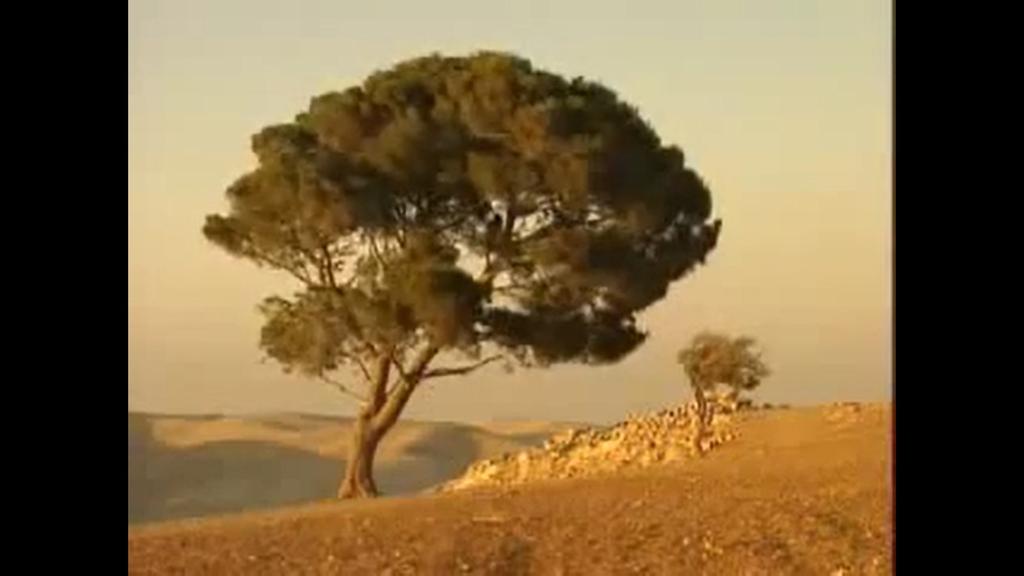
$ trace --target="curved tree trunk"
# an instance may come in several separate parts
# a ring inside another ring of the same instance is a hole
[[[408,373],[400,371],[398,382],[388,391],[392,360],[389,352],[377,358],[370,386],[370,395],[367,402],[360,411],[354,425],[344,478],[338,491],[338,499],[374,497],[378,492],[373,476],[373,466],[376,451],[380,441],[398,420],[408,401],[422,379],[427,367],[438,351],[437,347],[429,346],[424,349],[413,363]]]
[[[374,432],[371,422],[371,415],[368,410],[364,409],[355,421],[344,478],[338,492],[338,498],[342,499],[372,497],[376,496],[378,492],[373,476],[373,463],[379,439]]]

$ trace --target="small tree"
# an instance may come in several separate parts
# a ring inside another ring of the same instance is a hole
[[[426,56],[371,75],[361,86],[319,96],[292,122],[263,129],[251,141],[259,165],[228,188],[229,214],[208,216],[203,231],[208,239],[231,254],[292,275],[302,287],[292,298],[270,297],[259,307],[266,319],[259,344],[287,369],[321,379],[360,401],[340,497],[376,495],[372,472],[375,450],[423,381],[467,373],[502,358],[527,366],[573,361],[592,364],[617,361],[638,346],[647,335],[636,326],[636,314],[665,295],[669,285],[701,263],[716,244],[721,221],[709,221],[712,197],[677,147],[665,146],[636,112],[605,87],[579,79],[568,81],[507,54],[482,53],[467,57]]]
[[[694,392],[700,423],[705,426],[710,423],[711,415],[707,402],[707,395],[713,392],[717,386],[722,385],[734,390],[737,394],[756,388],[762,380],[770,375],[769,369],[763,361],[753,338],[742,336],[734,338],[713,332],[702,332],[695,336],[688,347],[678,352],[678,361],[683,365]]]

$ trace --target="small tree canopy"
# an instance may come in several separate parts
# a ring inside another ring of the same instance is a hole
[[[722,384],[739,392],[751,390],[759,386],[762,380],[771,374],[756,348],[756,342],[753,338],[742,336],[734,338],[721,334],[710,332],[702,332],[694,337],[689,346],[678,353],[678,360],[684,367],[693,387],[707,392]]]

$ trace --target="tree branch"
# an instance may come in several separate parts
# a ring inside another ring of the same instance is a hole
[[[442,377],[468,374],[490,363],[504,358],[504,355],[495,355],[470,365],[458,367],[444,368],[439,368],[426,371],[421,378],[423,380]]]
[[[403,367],[396,357],[393,352],[390,355],[390,359],[393,364],[397,370],[400,376],[401,381],[407,381],[409,378],[409,374],[406,373]]]
[[[386,264],[381,254],[379,249],[375,238],[371,235],[368,235],[369,241],[370,250],[373,256],[376,260],[380,266],[382,270],[386,269]]]
[[[363,375],[368,382],[372,380],[372,378],[368,370],[363,362],[356,355],[352,355],[351,357],[360,369]]]
[[[382,409],[387,398],[387,384],[390,379],[391,357],[391,349],[381,351],[381,355],[375,359],[376,364],[374,367],[373,378],[369,381],[370,387],[370,407],[371,413],[376,414]]]
[[[333,288],[337,288],[334,273],[334,266],[333,259],[326,244],[321,247],[321,252],[324,258],[323,269],[325,273],[325,279],[328,285]]]
[[[297,279],[306,286],[312,286],[315,284],[312,278],[308,276],[304,268],[300,274],[299,269],[294,268],[276,259],[253,252],[252,256],[257,262],[261,262],[273,268],[284,271],[288,273]]]
[[[422,379],[427,367],[441,349],[433,344],[429,344],[421,352],[411,366],[411,369],[407,371],[407,381],[417,382]]]
[[[386,402],[377,413],[373,420],[373,429],[375,433],[382,436],[393,426],[402,412],[409,399],[421,381],[427,367],[440,350],[437,345],[430,343],[419,353],[408,370],[402,370],[403,376],[396,386],[388,393]]]
[[[320,375],[319,378],[326,383],[331,385],[338,389],[339,391],[356,399],[363,403],[367,403],[368,399],[351,390],[343,384],[324,375]]]

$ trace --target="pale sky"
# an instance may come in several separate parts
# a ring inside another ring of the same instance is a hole
[[[652,335],[645,345],[619,364],[599,368],[576,366],[504,374],[499,368],[438,382],[416,393],[406,417],[441,420],[540,419],[614,421],[631,411],[659,409],[690,394],[674,353],[702,328],[758,337],[775,372],[756,395],[759,400],[805,404],[843,400],[884,401],[891,395],[891,5],[879,0],[628,1],[488,2],[477,0],[390,1],[131,0],[128,21],[128,410],[195,413],[300,411],[347,414],[352,402],[321,384],[283,375],[275,363],[260,364],[256,305],[266,295],[293,291],[288,278],[235,259],[208,244],[199,233],[205,214],[225,211],[224,188],[254,164],[248,138],[265,125],[290,120],[317,94],[358,84],[371,71],[432,51],[454,56],[482,49],[513,51],[552,72],[602,81],[639,109],[665,142],[679,145],[712,190],[716,215],[724,220],[720,243],[703,268],[671,286],[669,296],[640,316]]]

